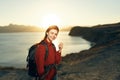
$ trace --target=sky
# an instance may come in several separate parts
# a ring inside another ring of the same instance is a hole
[[[120,22],[120,0],[0,0],[0,26],[8,25],[12,23],[12,24],[27,25],[31,25],[41,27],[52,25],[57,25],[61,27],[68,26],[91,26],[95,25],[104,24],[115,23]]]

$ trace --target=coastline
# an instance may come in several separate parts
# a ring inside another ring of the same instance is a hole
[[[58,80],[120,80],[120,57],[119,59],[120,53],[120,25],[116,28],[114,25],[112,28],[108,26],[96,28],[90,28],[93,29],[89,31],[84,29],[83,31],[80,27],[79,31],[77,27],[78,33],[74,33],[74,35],[75,37],[75,34],[82,33],[76,36],[79,36],[83,35],[81,36],[88,40],[95,43],[95,45],[90,48],[91,49],[81,51],[77,53],[73,53],[69,54],[62,58],[62,61],[58,67]],[[32,80],[27,74],[27,73],[26,69],[10,68],[6,68],[2,67],[4,68],[0,68],[0,80]],[[76,30],[74,31],[73,29],[73,32],[76,32]],[[87,32],[89,33],[85,34],[83,34]],[[96,31],[98,30],[99,32]],[[105,32],[108,31],[107,33]],[[98,33],[100,34],[95,34]]]

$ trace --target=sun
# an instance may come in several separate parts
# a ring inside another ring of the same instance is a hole
[[[50,26],[51,25],[58,25],[59,26],[61,21],[60,17],[58,15],[54,14],[47,14],[43,16],[42,19],[41,26],[44,28],[46,28]]]

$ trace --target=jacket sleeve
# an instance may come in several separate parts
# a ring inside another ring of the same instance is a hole
[[[36,51],[35,57],[36,63],[37,68],[39,76],[43,75],[44,73],[44,61],[45,51],[45,47],[43,45],[39,45]]]
[[[61,60],[61,52],[60,54],[58,50],[56,53],[56,64],[59,64]]]

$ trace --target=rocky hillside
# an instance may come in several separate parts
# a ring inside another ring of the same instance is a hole
[[[75,26],[72,28],[70,33],[68,34],[71,36],[80,36],[89,41],[92,43],[96,43],[97,45],[104,44],[105,44],[112,41],[116,40],[120,40],[120,23],[115,23],[117,24],[111,24],[101,25],[90,27],[85,27]]]
[[[61,79],[59,80],[120,80],[120,42],[116,42],[109,44],[95,47],[88,50],[85,50],[79,53],[75,54],[74,53],[66,56],[66,57],[63,58],[63,61],[61,65],[63,67],[60,70],[60,77]]]
[[[70,32],[69,35],[74,36],[81,36],[87,40],[88,40],[94,43],[94,44],[89,50],[85,50],[78,53],[72,53],[63,57],[62,61],[58,68],[58,80],[120,80],[120,28],[119,23],[115,24],[101,25],[90,27],[92,28],[78,27],[73,27]],[[31,80],[31,79],[27,74],[25,69],[6,68],[1,67],[0,70],[0,80]]]

